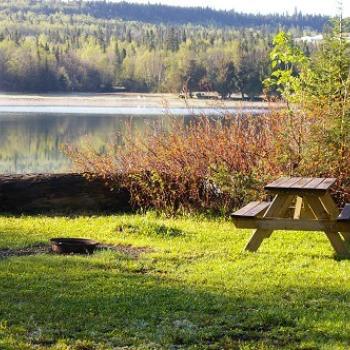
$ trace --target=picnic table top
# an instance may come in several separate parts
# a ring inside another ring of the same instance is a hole
[[[334,178],[322,178],[300,177],[282,177],[265,186],[265,189],[269,191],[274,193],[283,192],[294,192],[299,193],[297,192],[318,193],[327,192],[334,184],[337,180]]]

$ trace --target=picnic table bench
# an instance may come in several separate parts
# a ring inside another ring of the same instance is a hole
[[[245,248],[245,250],[254,252],[258,250],[264,239],[269,238],[274,230],[307,231],[321,231],[325,233],[336,253],[340,255],[347,255],[349,252],[347,244],[350,242],[350,204],[347,204],[341,212],[330,195],[330,190],[337,179],[331,178],[314,178],[292,177],[283,177],[265,186],[265,190],[274,195],[274,199],[270,202],[252,202],[231,215],[234,223],[237,228],[256,229]]]

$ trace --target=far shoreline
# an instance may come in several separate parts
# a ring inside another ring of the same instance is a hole
[[[241,109],[273,109],[282,107],[281,103],[223,100],[197,99],[194,98],[186,100],[179,98],[177,94],[161,93],[68,93],[35,94],[9,93],[0,92],[0,106],[33,106],[82,107],[94,107],[139,108],[161,108],[165,109],[170,108],[209,108],[224,109],[228,108]]]

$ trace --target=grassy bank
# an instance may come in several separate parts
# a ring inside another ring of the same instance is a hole
[[[0,350],[44,349],[67,350],[117,349],[345,349],[350,347],[350,308],[350,261],[334,259],[332,250],[324,235],[311,233],[277,233],[265,242],[258,254],[240,253],[251,232],[235,230],[230,222],[197,218],[162,219],[152,215],[131,215],[72,219],[42,217],[0,218],[0,318]],[[90,257],[43,254],[39,245],[54,236],[83,236],[97,239],[104,243],[117,245],[116,250],[101,251]],[[39,248],[36,255],[25,256],[24,247],[31,247],[33,254]]]

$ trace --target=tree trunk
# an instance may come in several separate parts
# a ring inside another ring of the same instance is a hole
[[[125,189],[110,191],[101,180],[93,180],[89,181],[81,174],[31,174],[27,175],[0,175],[0,212],[8,214],[70,214],[87,213],[91,214],[104,212],[111,213],[131,210],[129,202],[130,198],[128,191]]]

